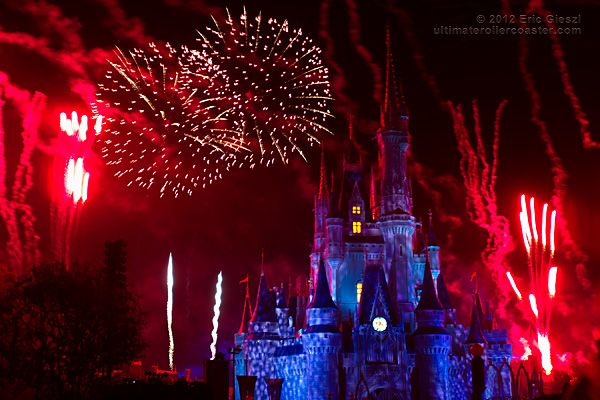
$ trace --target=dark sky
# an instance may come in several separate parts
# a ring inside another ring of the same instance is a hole
[[[443,251],[454,294],[469,290],[469,277],[477,267],[486,232],[467,222],[458,164],[459,158],[451,121],[425,80],[414,44],[418,44],[424,66],[436,80],[443,98],[467,106],[474,98],[479,101],[485,138],[490,145],[495,109],[503,98],[509,101],[503,117],[499,157],[498,198],[499,212],[514,221],[517,215],[517,196],[524,191],[549,200],[553,187],[549,161],[535,126],[530,122],[530,102],[518,64],[518,37],[434,35],[433,28],[442,25],[474,25],[477,15],[498,15],[501,3],[469,1],[430,1],[412,2],[356,1],[359,25],[349,23],[348,7],[353,1],[331,0],[327,25],[334,49],[324,62],[340,64],[342,75],[333,76],[346,87],[335,86],[336,119],[329,124],[336,134],[327,144],[336,150],[347,135],[345,115],[349,107],[354,110],[358,140],[367,149],[372,149],[379,107],[372,99],[373,84],[372,71],[351,39],[349,30],[360,28],[360,40],[380,69],[384,62],[386,20],[390,22],[397,67],[411,114],[413,159],[425,167],[415,179],[415,214],[423,215],[430,208],[437,209],[441,244],[453,243]],[[224,271],[224,295],[218,349],[226,352],[240,319],[243,289],[237,283],[248,271],[256,279],[259,269],[261,247],[265,249],[265,272],[272,285],[288,280],[289,274],[307,273],[312,230],[312,201],[318,168],[318,151],[312,153],[308,164],[297,158],[289,166],[240,171],[187,199],[159,199],[156,193],[128,188],[98,161],[92,178],[90,198],[83,211],[76,243],[78,260],[98,264],[104,241],[122,238],[129,242],[129,275],[133,288],[139,293],[148,319],[146,362],[167,366],[167,333],[165,317],[165,272],[169,252],[173,252],[175,275],[175,362],[178,368],[199,367],[209,351],[214,286],[219,269]],[[115,45],[125,49],[141,46],[151,39],[193,45],[196,29],[209,24],[209,14],[221,15],[226,5],[235,16],[241,12],[242,2],[196,2],[192,0],[137,1],[99,0],[38,2],[4,0],[0,2],[0,68],[15,85],[30,91],[39,90],[48,96],[39,150],[35,156],[35,183],[31,200],[38,218],[38,230],[46,247],[49,217],[46,167],[60,112],[73,109],[90,113],[84,100],[72,89],[74,80],[93,84],[107,68],[105,59]],[[564,300],[558,310],[557,322],[572,322],[588,312],[588,323],[579,329],[562,329],[561,351],[575,351],[565,339],[572,336],[585,345],[600,317],[597,305],[600,253],[595,228],[600,225],[600,150],[584,150],[569,98],[565,95],[549,38],[529,37],[528,65],[542,100],[542,114],[567,173],[566,218],[574,239],[589,258],[586,264],[591,287],[583,288],[572,263],[565,267]],[[593,137],[600,142],[599,6],[598,2],[546,2],[545,9],[560,16],[581,15],[583,34],[559,37],[575,92],[589,118]],[[312,0],[300,2],[246,2],[247,12],[287,19],[326,47],[320,24],[321,2]],[[431,192],[418,182],[425,182],[443,197],[440,205],[433,201]],[[17,132],[15,119],[5,118],[6,132]],[[465,222],[458,227],[444,217],[457,216]],[[524,2],[511,3],[516,14],[523,13]],[[461,309],[468,307],[468,296],[458,302]],[[403,10],[408,18],[400,19],[396,10]],[[510,232],[519,240],[516,224]]]

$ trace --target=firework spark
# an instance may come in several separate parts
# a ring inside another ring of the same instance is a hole
[[[144,188],[159,187],[160,195],[170,192],[176,197],[183,193],[191,195],[195,189],[206,187],[234,168],[253,168],[258,164],[269,166],[280,160],[287,164],[291,153],[297,153],[305,159],[303,147],[319,142],[322,132],[331,132],[323,125],[331,115],[329,111],[331,100],[327,68],[322,63],[320,49],[298,29],[292,29],[286,21],[281,23],[274,19],[262,19],[261,14],[252,21],[244,12],[238,21],[229,17],[220,25],[215,18],[215,27],[199,32],[199,49],[183,47],[179,51],[169,44],[161,45],[151,43],[147,50],[115,51],[116,57],[99,88],[96,110],[106,118],[106,133],[102,153],[108,165],[115,168],[117,177],[128,180],[128,186],[135,185]]]
[[[169,367],[172,372],[174,369],[174,365],[173,361],[174,357],[174,342],[172,326],[173,318],[173,293],[174,279],[173,270],[172,253],[170,253],[169,258],[167,270],[167,320],[169,340],[169,352],[168,350]]]
[[[200,85],[209,84],[208,91],[212,96],[208,103],[220,110],[218,118],[227,130],[237,137],[243,137],[245,146],[253,150],[259,164],[268,166],[279,160],[287,164],[291,153],[296,152],[305,159],[303,147],[320,142],[322,132],[332,133],[323,125],[331,115],[329,109],[331,98],[328,69],[322,63],[321,50],[299,29],[292,29],[286,19],[282,22],[272,18],[263,18],[261,14],[254,18],[249,17],[245,10],[239,19],[233,19],[230,14],[221,25],[215,20],[214,26],[198,32],[201,50],[191,52],[190,64],[183,79],[190,89],[195,87],[200,75]]]
[[[240,140],[229,132],[221,129],[214,106],[206,105],[200,95],[207,93],[207,80],[203,78],[205,72],[199,71],[193,89],[184,83],[190,79],[184,79],[184,60],[191,55],[187,48],[182,48],[179,52],[169,44],[161,45],[151,43],[146,50],[136,49],[126,53],[119,49],[115,51],[116,57],[99,88],[95,111],[105,116],[106,123],[102,154],[108,165],[116,170],[115,175],[128,181],[128,186],[135,185],[147,189],[158,185],[161,197],[168,192],[172,192],[176,198],[182,193],[191,194],[194,189],[205,186],[219,179],[233,166],[243,166],[243,159],[235,154],[244,150]]]
[[[222,272],[220,271],[217,278],[215,294],[215,302],[213,310],[214,311],[214,315],[212,319],[213,329],[211,334],[212,340],[210,347],[211,353],[211,359],[215,359],[216,351],[216,347],[218,336],[218,331],[220,312],[221,301],[222,291]]]
[[[521,208],[520,217],[523,240],[528,256],[530,291],[528,298],[531,310],[534,317],[534,323],[537,333],[537,345],[542,357],[542,367],[548,376],[552,371],[551,350],[549,333],[553,299],[556,295],[556,284],[557,268],[554,264],[555,246],[556,210],[552,211],[549,218],[549,207],[547,203],[542,206],[541,221],[537,220],[538,216],[534,197],[527,202],[524,194],[520,199]],[[510,283],[515,284],[511,276],[507,273]],[[542,282],[547,282],[547,291]],[[550,218],[550,224],[547,223]]]
[[[521,360],[528,360],[532,353],[531,346],[530,348],[528,341],[524,338],[522,337],[519,339],[524,349],[524,353],[521,357]]]
[[[507,270],[506,275],[513,289],[519,300],[523,299],[522,298],[522,295],[515,282],[510,271],[508,271]]]
[[[554,298],[556,294],[556,283],[558,267],[554,266],[550,268],[548,278],[548,291],[550,298]]]

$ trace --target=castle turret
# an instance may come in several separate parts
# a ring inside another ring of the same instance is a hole
[[[263,271],[260,278],[256,304],[252,318],[249,323],[249,331],[245,343],[244,351],[246,356],[248,375],[257,376],[255,392],[255,398],[259,400],[267,400],[267,387],[264,378],[275,378],[275,365],[273,356],[280,340],[279,329],[276,310],[276,296],[274,292],[268,289],[265,276]]]
[[[385,98],[382,107],[380,128],[377,133],[381,171],[381,215],[378,221],[378,225],[384,238],[386,259],[384,268],[392,296],[397,304],[397,308],[409,331],[413,329],[413,312],[416,301],[414,288],[416,284],[417,275],[413,262],[413,237],[416,225],[415,218],[411,215],[412,209],[412,197],[407,168],[407,153],[409,145],[408,116],[408,111],[404,103],[398,95],[393,67],[389,29],[387,35],[386,75]]]
[[[308,374],[307,379],[309,383],[308,396],[309,400],[339,399],[339,367],[342,338],[338,324],[338,309],[331,296],[324,263],[321,261],[319,268],[314,296],[307,309],[307,328],[302,337],[303,346],[308,358]]]
[[[416,356],[415,361],[419,398],[421,400],[444,400],[448,398],[447,392],[448,384],[449,355],[451,347],[451,336],[443,326],[445,317],[444,309],[438,298],[435,289],[429,260],[427,260],[423,280],[423,287],[420,300],[416,310],[416,316],[418,327],[414,334],[414,341]]]

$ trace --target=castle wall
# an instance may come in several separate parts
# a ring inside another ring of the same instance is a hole
[[[296,354],[292,355],[281,356],[275,357],[276,375],[284,379],[283,383],[281,400],[302,400],[308,398],[308,365],[307,356],[304,354]]]
[[[249,340],[245,342],[245,348],[248,370],[248,374],[251,375],[257,376],[257,379],[255,391],[255,400],[268,400],[267,385],[263,378],[271,378],[275,377],[275,369],[274,354],[279,342],[275,340]]]
[[[415,335],[415,347],[416,351],[415,364],[418,386],[419,400],[444,400],[449,399],[448,394],[449,353],[451,346],[451,337],[447,334],[428,334],[426,335]]]
[[[341,355],[342,335],[339,333],[310,333],[302,336],[303,346],[307,357],[308,367],[308,400],[322,400],[339,399],[339,391],[340,387],[339,376],[339,371],[341,364]]]

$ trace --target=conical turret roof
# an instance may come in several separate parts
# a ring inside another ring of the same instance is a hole
[[[277,322],[277,318],[275,308],[275,295],[268,289],[265,276],[263,271],[260,278],[256,304],[253,316],[252,317],[251,322]]]
[[[323,259],[321,258],[319,266],[316,287],[313,299],[308,308],[336,308],[336,305],[331,296],[327,274],[325,269],[325,265]]]
[[[471,319],[469,334],[465,343],[466,344],[485,344],[486,342],[485,338],[482,331],[481,324],[480,314],[477,305],[476,295],[474,293],[473,299],[473,303]]]
[[[420,300],[416,308],[416,311],[423,310],[444,310],[440,302],[436,293],[435,287],[431,270],[431,266],[428,257],[427,259],[424,274],[423,281],[423,285]]]

